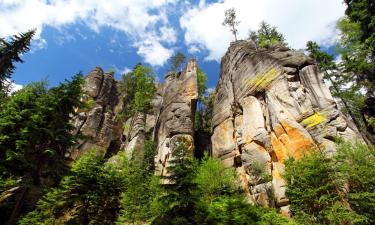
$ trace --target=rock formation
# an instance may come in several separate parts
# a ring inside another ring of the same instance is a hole
[[[281,175],[284,169],[284,161],[289,157],[299,158],[312,148],[322,148],[331,156],[335,151],[334,137],[339,136],[349,141],[358,138],[356,130],[340,112],[313,60],[301,53],[282,46],[259,50],[248,41],[237,41],[232,43],[221,63],[221,74],[214,94],[212,118],[213,133],[211,137],[212,155],[221,159],[226,166],[236,168],[242,185],[250,200],[257,204],[273,207],[279,207],[283,213],[288,214],[288,200],[285,195],[285,183]],[[90,105],[89,109],[80,109],[79,114],[75,120],[76,132],[89,138],[82,139],[79,146],[71,152],[71,157],[75,159],[92,146],[100,146],[108,152],[120,149],[125,150],[130,157],[135,149],[142,150],[147,136],[153,138],[158,146],[155,160],[156,172],[160,175],[167,174],[168,163],[179,137],[184,137],[194,143],[194,117],[198,95],[197,78],[197,62],[190,59],[185,70],[178,73],[173,72],[166,75],[164,84],[157,84],[157,92],[152,102],[153,109],[147,114],[139,113],[126,121],[115,120],[116,112],[120,112],[122,106],[117,92],[116,83],[111,73],[104,73],[102,69],[96,68],[87,76],[85,88],[86,94],[84,101]]]
[[[185,137],[193,143],[194,127],[194,118],[196,103],[198,97],[197,76],[197,65],[195,60],[190,60],[187,65],[186,69],[182,72],[178,73],[170,73],[166,75],[161,95],[157,99],[157,104],[154,105],[157,109],[155,115],[156,121],[154,133],[154,138],[157,144],[157,153],[155,160],[156,169],[158,174],[167,174],[166,170],[167,164],[176,142],[179,137]]]
[[[75,133],[85,136],[80,142],[79,146],[71,151],[71,158],[76,159],[88,149],[94,146],[98,146],[108,152],[113,148],[117,148],[125,151],[130,158],[134,151],[143,149],[146,136],[152,137],[155,141],[157,145],[157,154],[155,158],[156,167],[159,174],[165,174],[168,160],[178,138],[182,136],[194,143],[193,137],[194,133],[194,116],[198,94],[197,79],[197,65],[195,60],[190,60],[185,70],[179,73],[173,72],[166,75],[164,84],[158,84],[156,94],[152,102],[152,110],[148,113],[139,113],[125,121],[119,119],[115,120],[116,114],[121,111],[122,103],[119,103],[119,93],[117,93],[116,82],[111,73],[104,73],[102,69],[97,67],[87,76],[84,89],[86,94],[84,102],[89,105],[88,109],[79,109],[79,114],[74,121],[76,129]]]
[[[78,109],[78,116],[75,118],[74,123],[76,128],[75,132],[84,136],[77,147],[71,151],[70,156],[72,159],[76,159],[86,151],[94,146],[97,146],[108,151],[108,148],[117,146],[119,138],[119,125],[115,123],[115,107],[118,103],[118,95],[115,80],[112,73],[104,73],[102,69],[97,66],[85,79],[85,83],[84,87],[85,95],[83,101],[86,103],[87,107],[83,109]]]
[[[248,195],[250,200],[257,204],[280,207],[282,212],[288,213],[288,200],[285,196],[285,183],[281,176],[284,168],[284,160],[288,157],[299,158],[312,148],[324,148],[330,155],[336,150],[332,139],[338,136],[351,140],[357,138],[354,128],[349,127],[347,121],[340,112],[313,60],[301,53],[281,46],[270,49],[258,49],[247,41],[237,41],[232,43],[226,54],[222,59],[220,79],[216,88],[216,96],[214,102],[213,117],[212,154],[222,160],[226,166],[234,166],[241,178],[241,183]]]

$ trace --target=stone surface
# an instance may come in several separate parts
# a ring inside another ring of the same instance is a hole
[[[178,73],[170,73],[166,75],[164,85],[158,88],[158,93],[154,102],[155,122],[155,126],[153,134],[158,147],[157,148],[157,154],[155,158],[156,169],[158,174],[162,175],[167,173],[166,168],[168,164],[168,161],[175,147],[173,143],[175,142],[176,138],[181,136],[185,137],[193,143],[194,127],[194,117],[198,95],[197,78],[197,64],[195,60],[190,60],[187,65],[185,70]]]
[[[245,188],[249,199],[258,204],[270,206],[274,203],[284,215],[289,215],[288,200],[285,195],[285,182],[281,175],[284,169],[284,161],[289,157],[300,158],[312,148],[324,148],[328,154],[332,155],[336,151],[332,139],[336,136],[341,136],[345,139],[352,140],[356,135],[340,112],[313,60],[308,57],[302,52],[291,50],[285,47],[273,47],[269,49],[256,49],[252,44],[246,41],[233,41],[221,62],[221,73],[215,92],[213,115],[212,154],[221,159],[225,165],[235,167],[239,175],[241,186]],[[256,179],[252,165],[260,164],[264,174],[270,174],[271,182],[266,179]],[[242,159],[237,163],[237,158]]]
[[[85,79],[85,83],[83,88],[85,92],[85,95],[82,101],[92,104],[91,108],[83,110],[81,109],[79,114],[72,120],[76,128],[75,133],[83,135],[84,137],[79,143],[79,145],[72,149],[69,156],[73,159],[77,159],[86,151],[91,148],[96,147],[99,149],[104,149],[104,153],[109,148],[111,143],[120,139],[122,130],[117,128],[122,125],[115,122],[115,107],[118,103],[118,97],[116,83],[112,73],[105,73],[101,68],[97,67],[92,71],[91,71]]]

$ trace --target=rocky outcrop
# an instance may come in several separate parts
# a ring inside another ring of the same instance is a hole
[[[112,73],[105,73],[101,68],[97,67],[85,78],[84,90],[85,94],[82,100],[86,104],[86,108],[78,109],[78,116],[73,120],[76,128],[75,133],[82,135],[83,137],[76,148],[72,149],[70,153],[70,157],[75,160],[87,150],[97,145],[101,149],[107,150],[119,141],[119,124],[115,122],[115,107],[118,103],[118,97],[116,83]]]
[[[225,165],[235,167],[241,179],[241,183],[252,201],[257,204],[280,207],[283,213],[287,212],[288,200],[285,196],[285,183],[281,176],[284,168],[284,160],[288,157],[299,158],[312,148],[322,148],[331,154],[336,150],[332,139],[338,136],[351,140],[358,137],[339,110],[313,60],[301,53],[284,47],[257,50],[249,41],[238,41],[231,44],[226,55],[222,58],[220,79],[216,88],[216,96],[214,101],[213,118],[212,153],[223,161]]]
[[[156,122],[153,134],[157,145],[157,154],[155,158],[155,162],[157,173],[161,175],[165,175],[168,161],[174,148],[175,144],[179,137],[183,137],[194,143],[193,139],[194,131],[194,115],[198,96],[197,77],[197,65],[195,60],[190,60],[185,70],[178,73],[170,73],[166,75],[165,82],[156,97],[154,102],[155,120]]]

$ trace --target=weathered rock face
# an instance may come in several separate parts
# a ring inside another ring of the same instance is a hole
[[[104,73],[102,69],[97,67],[89,73],[85,80],[84,90],[86,94],[83,101],[87,103],[89,109],[79,109],[79,113],[74,121],[76,129],[75,132],[85,136],[76,148],[71,151],[70,156],[72,159],[76,159],[84,153],[85,151],[94,146],[98,146],[106,150],[118,140],[119,140],[118,124],[114,120],[115,115],[114,111],[115,107],[118,103],[118,97],[117,93],[116,82],[113,77],[112,73]]]
[[[345,139],[357,139],[355,132],[348,125],[345,118],[340,113],[322,77],[313,61],[302,53],[284,47],[270,50],[256,50],[252,44],[246,41],[238,41],[232,43],[226,55],[222,58],[220,79],[216,88],[213,113],[213,134],[211,138],[213,155],[220,158],[226,166],[236,167],[241,179],[241,183],[253,202],[263,205],[282,207],[283,210],[287,209],[288,201],[285,196],[285,182],[281,177],[284,167],[284,160],[289,156],[299,158],[307,151],[314,147],[323,148],[331,154],[335,151],[332,139],[337,136],[341,136]]]
[[[182,136],[194,143],[193,139],[194,127],[194,115],[198,96],[197,77],[197,65],[195,60],[190,60],[184,72],[178,73],[171,73],[166,75],[163,87],[158,89],[159,91],[154,102],[155,119],[154,138],[157,144],[157,154],[155,158],[156,169],[158,174],[167,174],[166,167],[175,143],[178,137]]]
[[[104,150],[105,152],[122,150],[126,152],[129,158],[141,152],[133,152],[143,150],[146,137],[153,137],[158,147],[158,152],[155,158],[155,162],[159,173],[161,174],[165,173],[166,164],[179,136],[184,136],[193,143],[194,121],[196,102],[198,96],[197,83],[197,66],[195,60],[190,60],[185,71],[178,73],[172,73],[167,75],[165,83],[157,85],[157,91],[152,103],[152,110],[146,114],[144,113],[138,113],[124,122],[120,115],[115,121],[116,114],[121,113],[123,106],[121,100],[119,103],[119,93],[117,92],[116,83],[111,73],[104,73],[102,69],[97,67],[86,77],[84,89],[86,95],[83,100],[89,105],[88,109],[79,109],[79,114],[74,120],[76,129],[75,132],[85,136],[76,148],[72,150],[70,156],[73,160],[77,158],[90,148],[97,146]]]

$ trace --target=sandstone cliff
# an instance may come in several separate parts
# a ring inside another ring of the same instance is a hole
[[[112,73],[105,73],[101,68],[97,67],[86,76],[84,89],[85,93],[83,101],[87,104],[87,108],[83,109],[79,109],[79,113],[74,122],[76,129],[76,133],[84,136],[77,147],[71,151],[70,158],[76,159],[92,146],[97,146],[109,152],[111,148],[116,148],[119,144],[119,124],[115,123],[115,108],[118,103],[118,95],[115,80]]]
[[[168,161],[179,137],[184,137],[194,143],[193,137],[194,133],[194,117],[198,95],[197,78],[197,65],[195,60],[190,60],[185,70],[179,73],[170,73],[166,75],[164,84],[162,90],[161,98],[158,109],[156,112],[156,123],[154,133],[154,137],[157,144],[157,154],[155,158],[155,163],[157,172],[162,175],[167,173],[166,169]]]
[[[281,46],[267,49],[257,49],[248,41],[238,41],[232,43],[226,54],[222,59],[220,79],[214,93],[211,143],[213,156],[221,159],[226,166],[235,168],[239,175],[241,184],[248,196],[249,200],[255,203],[272,207],[280,207],[283,213],[288,214],[288,200],[285,195],[285,183],[281,176],[283,172],[285,159],[290,156],[298,158],[313,148],[320,148],[332,155],[335,151],[334,138],[339,136],[347,140],[357,139],[356,129],[348,124],[346,119],[340,112],[313,60],[301,53]],[[77,132],[87,137],[81,140],[80,145],[70,153],[74,160],[92,146],[98,146],[105,150],[107,154],[120,150],[126,151],[130,157],[134,150],[142,150],[146,137],[151,137],[157,145],[157,152],[155,158],[156,174],[163,175],[169,173],[166,169],[177,140],[182,136],[194,143],[194,117],[198,95],[197,78],[197,62],[190,59],[184,71],[177,73],[167,73],[164,84],[158,84],[156,94],[152,102],[152,110],[147,113],[139,113],[126,121],[116,118],[116,114],[121,111],[122,105],[115,81],[111,73],[104,73],[102,69],[96,68],[87,76],[85,87],[86,94],[85,103],[91,103],[89,109],[81,110],[75,121]]]
[[[123,106],[119,99],[121,94],[117,90],[116,82],[111,73],[106,73],[99,67],[95,68],[85,79],[85,87],[84,85],[85,96],[83,100],[89,107],[85,109],[79,109],[79,114],[74,121],[76,129],[76,133],[84,136],[77,147],[71,151],[71,158],[76,159],[87,150],[95,146],[104,150],[104,153],[111,154],[111,152],[121,150],[125,151],[130,158],[134,151],[140,151],[143,149],[145,140],[147,136],[155,140],[157,147],[157,153],[155,157],[155,162],[157,170],[159,174],[165,174],[168,160],[178,138],[183,135],[194,143],[193,139],[194,131],[194,116],[198,94],[197,85],[197,65],[195,60],[190,60],[187,65],[184,71],[176,73],[170,73],[166,75],[164,84],[157,84],[157,91],[152,103],[152,110],[147,113],[139,113],[124,122],[119,114]]]
[[[285,196],[285,183],[281,176],[284,166],[284,160],[290,156],[298,158],[312,148],[322,148],[331,154],[336,150],[333,140],[337,135],[350,140],[357,138],[355,133],[338,109],[314,62],[301,52],[291,50],[281,46],[270,49],[257,50],[249,41],[238,41],[232,43],[226,54],[222,59],[220,79],[216,88],[216,96],[214,101],[213,118],[212,153],[215,157],[219,157],[226,165],[235,167],[241,179],[241,183],[248,195],[250,200],[257,204],[281,207],[281,212],[288,213],[288,201]]]

